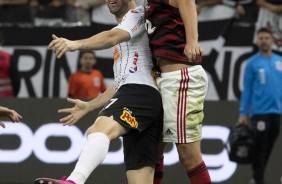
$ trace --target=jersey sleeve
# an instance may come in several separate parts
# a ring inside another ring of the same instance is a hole
[[[254,73],[252,69],[252,66],[250,61],[248,61],[248,62],[245,69],[244,73],[243,84],[243,89],[241,94],[240,105],[240,115],[242,116],[246,116],[248,114],[250,106],[252,90],[252,83],[254,79],[253,80]]]
[[[125,15],[121,23],[115,27],[123,30],[129,33],[131,38],[133,38],[137,36],[145,31],[144,20],[144,10],[139,7],[138,8],[131,10]]]

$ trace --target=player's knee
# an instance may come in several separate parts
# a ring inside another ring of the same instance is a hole
[[[128,183],[131,184],[140,184],[149,183],[153,183],[154,173],[154,166],[145,166],[143,167],[138,169],[132,170],[128,170],[126,174],[127,174]]]
[[[187,144],[182,144],[184,145],[179,145],[177,146],[179,155],[180,161],[183,167],[187,170],[189,170],[193,168],[202,162],[202,158],[201,154],[200,149],[197,149],[194,144],[194,146],[189,145],[188,147]],[[191,148],[195,147],[194,148],[194,149]]]
[[[185,157],[180,159],[182,166],[186,169],[184,170],[189,170],[195,167],[201,163],[202,161],[202,159],[198,159],[197,157],[187,158],[189,157]]]
[[[86,132],[86,136],[88,136],[90,134],[95,132],[92,127],[89,127]]]

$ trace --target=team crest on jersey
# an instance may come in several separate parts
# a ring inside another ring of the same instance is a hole
[[[133,114],[132,113],[129,109],[125,108],[124,109],[122,115],[121,114],[120,119],[124,121],[132,127],[134,128],[138,128],[138,122],[137,122],[135,117],[131,115]]]
[[[96,87],[100,87],[101,86],[101,82],[99,78],[100,77],[95,77],[91,80],[93,80],[93,85]]]
[[[129,70],[130,73],[135,73],[137,70],[138,54],[138,52],[135,52],[133,61],[133,65]]]
[[[114,62],[117,62],[119,60],[120,56],[120,55],[119,51],[117,47],[115,47],[114,50]]]
[[[280,61],[278,61],[274,64],[276,65],[276,69],[279,71],[282,71],[282,62]]]

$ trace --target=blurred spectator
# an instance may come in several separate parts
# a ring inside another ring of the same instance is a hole
[[[8,24],[23,23],[30,23],[31,25],[32,21],[31,11],[30,9],[29,0],[0,0],[0,23]]]
[[[102,73],[98,70],[93,68],[96,64],[97,62],[96,57],[93,51],[81,51],[79,55],[79,64],[80,66],[78,71],[70,76],[69,81],[69,96],[75,98],[94,98],[98,96],[98,95],[106,90],[106,87]]]
[[[43,26],[48,25],[52,26],[55,25],[59,25],[66,21],[67,17],[67,0],[31,0],[31,5],[34,12],[34,22],[36,26]]]
[[[91,1],[87,0],[89,1],[92,8],[91,18],[92,22],[96,23],[112,25],[116,25],[117,23],[117,22],[114,15],[110,13],[106,4],[105,5],[105,0],[93,0]]]
[[[240,107],[240,116],[237,122],[245,124],[247,123],[247,116],[249,115],[251,119],[251,123],[254,145],[254,159],[252,164],[253,174],[253,180],[249,184],[265,184],[264,177],[265,170],[275,142],[279,134],[281,123],[282,101],[282,57],[272,52],[272,48],[273,40],[271,32],[265,28],[260,28],[256,35],[259,52],[257,53],[249,59],[246,65],[244,76]]]
[[[281,17],[282,9],[282,0],[256,0],[257,4],[260,8],[258,17],[257,22],[256,24],[257,28],[262,27],[268,27],[271,31],[273,35],[274,40],[273,49],[281,52],[282,50],[282,34],[281,30],[282,24],[282,15]]]
[[[258,9],[258,8],[256,5],[256,0],[197,0],[197,10],[199,14],[203,8],[213,6],[219,4],[221,4],[226,5],[235,9],[236,15],[238,19],[236,21],[242,22],[241,23],[241,24],[245,23],[248,24],[247,26],[253,25],[257,19]]]
[[[221,4],[222,0],[199,0],[195,1],[197,2],[197,13],[199,14],[201,12],[202,8],[215,5],[217,4]]]
[[[118,24],[116,22],[115,16],[112,15],[108,10],[108,8],[106,4],[105,5],[105,0],[75,0],[75,7],[79,8],[78,9],[87,11],[91,12],[89,18],[90,21],[96,23],[107,24],[114,25]]]
[[[11,67],[10,58],[11,58],[10,54],[3,50],[2,46],[4,43],[4,36],[2,32],[0,32],[0,97],[10,97],[14,96],[12,85],[11,74]]]
[[[31,5],[33,12],[36,27],[37,26],[52,26],[57,25],[55,26],[73,25],[77,25],[81,26],[86,25],[90,25],[91,21],[90,20],[90,16],[91,4],[89,4],[89,0],[31,0]]]
[[[223,0],[222,3],[226,5],[228,5],[234,7],[236,12],[237,18],[238,18],[236,23],[241,25],[242,26],[253,26],[255,23],[257,19],[258,13],[258,8],[256,5],[256,0]]]
[[[91,21],[91,13],[92,7],[91,2],[92,4],[93,0],[68,0],[68,3],[69,7],[67,13],[68,20],[71,22],[76,22],[81,25],[90,25]]]
[[[266,9],[274,13],[281,13],[282,11],[282,0],[257,0],[257,4],[258,6]]]

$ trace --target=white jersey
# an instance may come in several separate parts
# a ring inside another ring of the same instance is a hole
[[[115,86],[116,90],[122,85],[131,83],[138,84],[143,84],[151,86],[156,88],[151,73],[153,66],[152,58],[149,46],[148,38],[144,23],[144,7],[140,6],[130,11],[123,17],[121,24],[120,22],[115,28],[121,29],[129,33],[131,38],[129,41],[120,43],[120,44],[114,46],[114,66],[113,66],[115,81]]]

